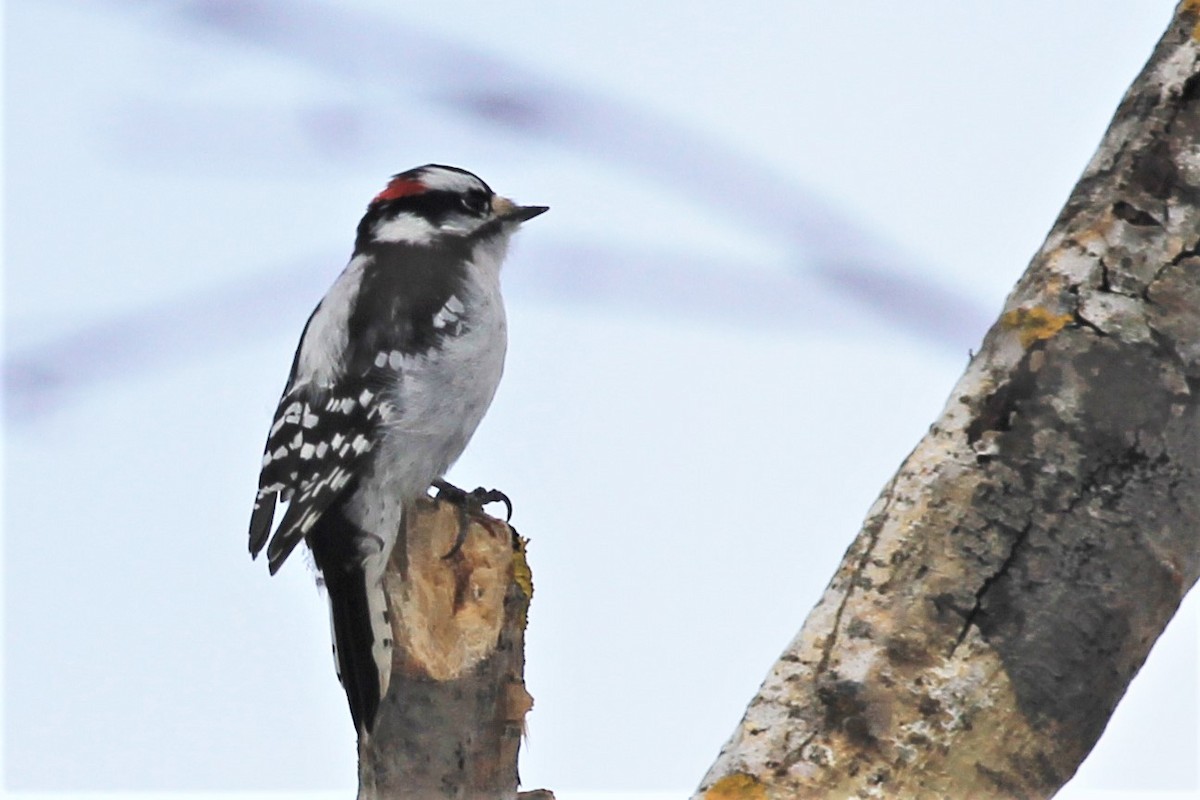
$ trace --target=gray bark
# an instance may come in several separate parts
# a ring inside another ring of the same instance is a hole
[[[935,422],[879,497],[824,595],[768,677],[698,790],[697,798],[1050,797],[1073,775],[1200,570],[1200,107],[1198,1],[1183,2],[1143,71],[1130,88],[1099,147],[1050,233]]]

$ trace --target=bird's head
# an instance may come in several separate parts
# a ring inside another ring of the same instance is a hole
[[[414,245],[430,245],[442,238],[470,239],[510,233],[520,224],[548,210],[546,206],[522,206],[495,194],[488,185],[474,174],[455,167],[431,164],[396,174],[371,202],[358,230],[359,242],[390,242]]]

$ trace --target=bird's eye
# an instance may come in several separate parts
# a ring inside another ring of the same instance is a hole
[[[466,211],[474,215],[482,215],[487,209],[489,204],[487,196],[482,192],[470,192],[462,196],[460,203]]]

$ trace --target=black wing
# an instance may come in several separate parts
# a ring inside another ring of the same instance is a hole
[[[331,504],[355,482],[364,460],[377,444],[379,426],[393,413],[378,384],[369,374],[355,380],[343,380],[333,387],[315,387],[307,383],[291,388],[280,401],[266,444],[258,491],[250,525],[250,552],[256,556],[271,538],[267,548],[270,570],[273,574]],[[276,505],[281,500],[289,505],[273,536],[270,535]]]

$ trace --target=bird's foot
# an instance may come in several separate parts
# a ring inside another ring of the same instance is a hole
[[[456,506],[459,519],[459,526],[455,541],[451,549],[442,558],[449,559],[458,554],[464,544],[471,517],[475,517],[486,527],[490,528],[489,522],[492,518],[484,512],[484,506],[493,503],[503,503],[506,508],[506,523],[511,520],[513,509],[510,499],[502,491],[480,487],[468,492],[442,479],[435,479],[432,484],[438,500],[444,500]]]

